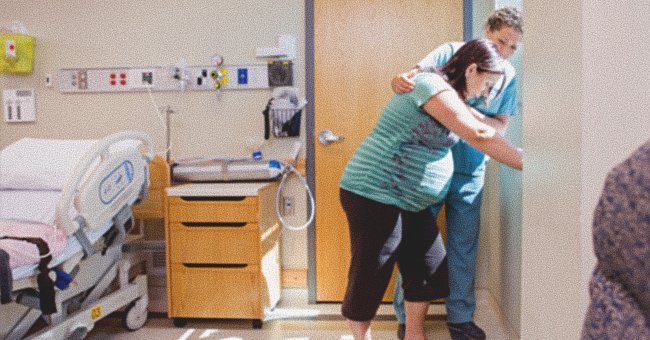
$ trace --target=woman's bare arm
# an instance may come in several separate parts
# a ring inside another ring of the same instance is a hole
[[[508,126],[510,116],[505,114],[499,114],[493,117],[487,116],[483,114],[471,106],[467,106],[471,113],[480,121],[492,127],[502,136],[504,136]]]
[[[487,154],[496,160],[502,163],[518,170],[523,170],[523,153],[521,149],[514,146],[506,140],[492,127],[478,120],[463,101],[459,97],[455,91],[447,90],[439,93],[431,97],[422,107],[425,111],[454,133],[471,145]]]

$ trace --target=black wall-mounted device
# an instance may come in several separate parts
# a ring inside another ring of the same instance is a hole
[[[293,65],[292,61],[284,60],[275,60],[268,62],[268,70],[269,86],[293,86]]]

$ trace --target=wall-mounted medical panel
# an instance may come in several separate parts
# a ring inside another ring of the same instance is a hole
[[[11,89],[7,90],[3,90],[3,98],[4,120],[9,123],[34,122],[36,119],[36,112],[35,91],[32,89],[22,89],[18,90]]]
[[[150,90],[155,91],[214,90],[219,89],[258,89],[269,88],[269,73],[267,64],[241,65],[218,67],[212,66],[177,66],[122,68],[89,68],[61,69],[58,74],[60,91],[64,93],[121,92],[140,91]]]

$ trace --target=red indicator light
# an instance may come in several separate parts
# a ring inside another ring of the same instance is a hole
[[[116,85],[116,81],[115,80],[111,80],[110,83],[112,85]]]
[[[121,80],[120,83],[122,85],[126,85],[126,80]]]
[[[111,75],[110,73],[110,78],[113,79],[117,78],[116,77],[116,74],[112,73]]]

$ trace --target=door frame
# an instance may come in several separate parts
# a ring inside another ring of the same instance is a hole
[[[307,103],[303,111],[305,112],[306,134],[305,138],[306,154],[306,168],[307,182],[316,200],[318,194],[315,190],[315,157],[314,150],[315,146],[314,115],[315,88],[314,77],[315,70],[314,59],[314,0],[305,0],[305,92]],[[316,245],[315,219],[307,229],[307,242],[308,258],[307,277],[308,299],[309,303],[316,303],[316,258],[315,243]],[[472,18],[473,4],[473,0],[463,0],[463,37],[465,41],[472,40],[473,25]]]

